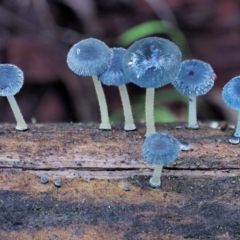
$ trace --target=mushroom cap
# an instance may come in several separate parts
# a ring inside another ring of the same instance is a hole
[[[109,86],[113,85],[114,86],[118,86],[129,83],[130,81],[126,76],[123,70],[122,65],[122,58],[124,54],[127,50],[123,48],[112,48],[113,56],[108,69],[98,76],[99,81],[100,81],[104,84]]]
[[[73,45],[71,49],[69,51],[67,55],[67,63],[69,67],[72,71],[78,75],[85,76],[95,76],[99,75],[105,71],[109,66],[112,56],[112,52],[108,46],[103,42],[97,39],[93,38],[89,38],[81,41]]]
[[[176,160],[181,150],[179,141],[171,135],[167,133],[162,132],[158,132],[150,135],[145,139],[142,149],[142,154],[146,161],[149,163],[157,165],[162,165],[169,164]]]
[[[8,96],[12,96],[19,92],[19,91],[23,85],[24,79],[23,73],[21,69],[16,66],[12,64],[0,64],[0,96],[4,97]]]
[[[135,42],[130,46],[126,52],[123,57],[123,68],[126,75],[130,80],[132,82],[141,87],[146,88],[157,88],[165,85],[169,83],[174,80],[178,73],[180,66],[182,55],[180,50],[177,45],[170,41],[169,40],[157,37],[147,37],[149,38],[144,38]]]
[[[194,97],[202,95],[207,93],[213,86],[215,77],[214,72],[211,66],[207,63],[199,60],[193,59],[191,60],[186,60],[181,63],[180,71],[175,79],[172,83],[175,88],[181,93],[184,95]]]
[[[225,103],[232,108],[239,111],[240,109],[240,76],[237,76],[233,78],[223,87],[222,93],[222,97]]]

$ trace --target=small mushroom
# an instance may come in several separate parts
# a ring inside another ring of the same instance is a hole
[[[48,177],[44,175],[44,176],[41,177],[41,183],[45,184],[49,182],[49,181]]]
[[[59,178],[58,180],[54,181],[54,185],[59,188],[60,187],[62,186],[62,182]]]
[[[184,141],[180,141],[179,140],[180,144],[181,151],[189,151],[190,149],[190,144],[188,142]]]
[[[112,52],[108,46],[103,42],[97,39],[93,38],[89,38],[81,41],[73,45],[68,53],[67,58],[67,63],[69,67],[72,71],[78,75],[85,76],[92,76],[93,81],[98,99],[99,103],[101,119],[100,129],[109,130],[111,129],[109,118],[107,105],[105,95],[101,84],[97,76],[104,72],[109,66],[112,58]]]
[[[180,66],[182,55],[180,49],[172,42],[166,39],[161,38],[157,37],[147,37],[149,38],[144,38],[133,43],[128,49],[124,55],[122,63],[124,72],[130,81],[143,88],[146,88],[146,103],[145,107],[146,123],[146,136],[156,132],[154,118],[154,98],[155,88],[158,88],[170,83],[175,79],[178,73]]]
[[[169,164],[175,161],[177,158],[181,150],[179,141],[171,135],[167,133],[161,132],[157,132],[159,133],[152,134],[146,137],[146,138],[142,147],[142,154],[144,158],[148,163],[156,165],[155,166],[153,174],[153,175],[149,182],[150,186],[156,188],[160,186],[161,182],[160,178],[162,173],[162,169],[163,165]]]
[[[23,71],[16,66],[11,64],[0,64],[0,96],[5,97],[7,97],[9,103],[12,110],[17,123],[16,128],[16,130],[23,131],[28,129],[28,127],[24,119],[14,96],[14,95],[18,93],[22,86],[24,81]]]
[[[192,129],[198,129],[199,127],[198,122],[197,124],[196,97],[205,94],[213,87],[216,75],[213,70],[211,66],[207,63],[199,60],[191,59],[193,60],[186,60],[181,63],[181,67],[177,77],[172,83],[177,90],[184,95],[189,96],[189,104],[188,119],[188,123],[187,128]]]
[[[236,129],[234,134],[232,135],[235,137],[240,138],[240,90],[240,76],[237,76],[233,78],[223,87],[222,93],[222,97],[225,103],[230,107],[238,111],[238,119]],[[230,143],[240,143],[234,138],[231,140],[230,138]]]
[[[135,130],[136,128],[133,118],[131,106],[128,93],[127,91],[126,84],[130,82],[123,71],[122,66],[122,58],[123,54],[127,51],[123,48],[112,48],[113,53],[113,57],[110,64],[109,68],[104,72],[98,76],[99,81],[108,86],[118,86],[122,103],[125,120],[125,123],[124,130],[129,131]]]

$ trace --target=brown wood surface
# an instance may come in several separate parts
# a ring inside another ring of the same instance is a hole
[[[185,152],[181,152],[175,163],[164,167],[161,188],[153,189],[148,184],[149,176],[152,172],[152,165],[146,164],[141,155],[141,147],[144,141],[145,127],[140,125],[136,132],[125,132],[118,126],[114,126],[112,131],[99,131],[96,124],[40,124],[30,125],[30,130],[23,132],[19,132],[14,129],[14,125],[5,124],[0,127],[0,240],[17,239],[85,239],[132,239],[240,239],[240,191],[239,146],[229,144],[228,139],[232,134],[234,130],[229,128],[223,131],[219,128],[213,129],[207,124],[202,124],[200,130],[186,130],[183,123],[157,125],[157,130],[170,133],[180,140],[189,142],[192,150]],[[44,174],[49,177],[49,184],[41,184],[40,179]],[[58,188],[52,183],[57,179],[62,179],[62,187]]]
[[[113,173],[120,172],[120,174],[109,174],[109,178],[116,178],[121,177],[122,171],[124,177],[148,172],[153,166],[145,162],[141,154],[141,149],[144,139],[145,129],[142,125],[137,131],[131,132],[125,132],[121,128],[117,127],[110,131],[104,131],[98,130],[96,125],[89,126],[80,124],[36,124],[30,126],[30,130],[23,132],[16,131],[13,125],[3,125],[0,131],[0,167],[24,170],[39,171],[65,171],[67,176],[71,176],[70,171],[72,171],[73,176],[79,172],[80,175],[87,171],[91,171],[91,177],[100,178],[99,171]],[[232,134],[234,130],[230,129],[223,131],[219,129],[213,129],[206,125],[202,125],[200,130],[188,130],[184,128],[184,124],[163,124],[157,126],[157,131],[166,131],[180,140],[189,142],[191,146],[190,151],[185,152],[181,152],[176,162],[171,165],[165,167],[165,169],[180,170],[204,170],[208,171],[235,170],[239,170],[239,157],[240,155],[238,146],[229,144],[228,139]],[[102,176],[106,178],[106,173]]]

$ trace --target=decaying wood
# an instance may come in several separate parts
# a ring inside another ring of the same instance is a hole
[[[52,239],[59,240],[113,240],[150,240],[167,239],[172,240],[195,239],[240,239],[240,204],[239,200],[240,194],[239,146],[228,144],[228,138],[233,134],[233,129],[220,130],[211,128],[207,125],[201,125],[199,130],[188,130],[181,124],[165,124],[157,125],[157,130],[171,133],[180,140],[190,142],[191,150],[187,152],[181,152],[179,157],[175,163],[164,167],[161,187],[157,189],[151,188],[148,183],[149,176],[152,172],[152,166],[145,163],[141,155],[141,147],[144,141],[145,127],[140,125],[136,132],[125,132],[119,127],[114,126],[112,131],[99,131],[96,125],[68,124],[42,124],[30,125],[30,131],[20,132],[14,130],[14,125],[2,125],[0,131],[0,240]],[[49,183],[43,185],[39,178],[46,174],[49,178]],[[55,179],[62,179],[62,187],[58,188],[53,184]]]
[[[67,176],[68,177],[80,176],[88,178],[116,178],[127,177],[135,175],[146,175],[150,173],[153,166],[146,163],[141,154],[141,148],[144,140],[145,126],[140,126],[137,131],[131,132],[126,132],[119,127],[113,127],[113,131],[104,131],[98,130],[97,125],[69,124],[35,124],[30,126],[30,130],[23,132],[16,131],[13,125],[2,125],[0,135],[0,167],[36,172],[37,175],[42,171],[46,171]],[[191,147],[190,151],[182,152],[175,163],[171,165],[165,166],[165,172],[168,170],[192,170],[188,173],[196,174],[202,171],[206,173],[213,171],[233,171],[237,174],[240,169],[239,150],[239,146],[229,144],[228,139],[231,135],[234,129],[228,129],[224,132],[219,129],[213,129],[206,125],[202,125],[199,130],[186,130],[183,124],[161,124],[157,126],[157,131],[166,131],[182,141],[186,141],[190,143]]]

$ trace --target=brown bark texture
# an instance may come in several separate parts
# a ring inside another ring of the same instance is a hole
[[[157,125],[157,131],[168,132],[180,140],[190,143],[191,147],[189,151],[182,151],[174,164],[164,166],[161,187],[157,189],[151,188],[148,183],[153,167],[145,162],[141,154],[141,148],[144,140],[145,126],[139,125],[137,131],[131,132],[125,132],[121,126],[113,126],[113,131],[101,131],[96,124],[34,124],[30,125],[28,131],[22,132],[15,130],[13,124],[5,124],[0,127],[0,239],[136,239],[240,239],[240,191],[239,146],[229,144],[228,140],[234,130],[230,128],[211,128],[209,124],[200,124],[200,130],[188,130],[183,123],[161,124]],[[50,179],[46,185],[41,183],[40,178],[45,175]],[[58,188],[53,184],[56,179],[61,179],[63,185]]]

